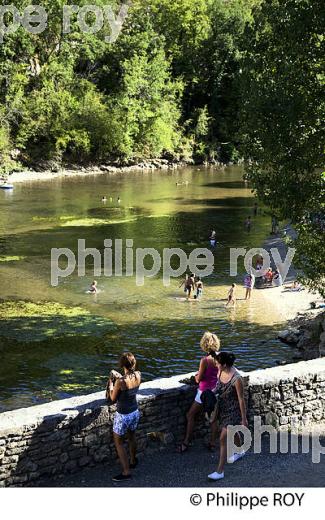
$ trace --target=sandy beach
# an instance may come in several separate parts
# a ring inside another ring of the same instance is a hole
[[[281,316],[281,321],[285,322],[295,319],[298,314],[303,314],[307,312],[311,318],[319,313],[319,310],[312,310],[310,304],[320,299],[320,294],[312,292],[306,289],[298,292],[293,292],[283,286],[265,289],[255,290],[253,296],[261,299],[261,304],[265,304],[267,312],[273,312]],[[294,237],[295,231],[288,225],[281,230],[279,235],[269,237],[262,247],[269,252],[271,248],[277,248],[283,261],[288,251],[288,247],[284,240],[284,235]],[[292,264],[285,281],[286,285],[294,282],[297,278],[297,271]]]

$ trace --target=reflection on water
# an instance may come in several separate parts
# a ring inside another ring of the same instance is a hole
[[[198,347],[199,339],[205,330],[215,331],[221,338],[222,348],[234,351],[238,357],[238,367],[248,369],[269,366],[290,356],[290,349],[274,339],[276,326],[282,319],[276,310],[265,306],[261,292],[255,291],[252,302],[244,303],[242,286],[243,268],[241,264],[237,280],[239,301],[236,309],[224,309],[228,286],[234,281],[229,276],[229,247],[260,247],[269,229],[269,219],[261,215],[254,219],[251,234],[245,233],[243,223],[252,210],[253,200],[250,188],[243,183],[241,168],[229,168],[224,172],[208,169],[189,168],[181,171],[92,176],[18,185],[10,197],[0,193],[0,256],[3,260],[0,265],[1,299],[8,301],[28,301],[40,304],[40,310],[29,315],[2,312],[0,349],[2,360],[0,368],[0,411],[67,396],[99,390],[104,387],[109,369],[116,366],[119,352],[130,349],[136,354],[145,379],[196,370],[201,354]],[[209,234],[213,228],[217,231],[218,246],[215,252],[215,271],[205,282],[204,297],[201,302],[184,302],[179,280],[172,280],[170,287],[164,287],[160,275],[145,281],[144,287],[136,287],[134,277],[98,278],[100,293],[95,297],[85,294],[93,278],[88,258],[87,278],[80,278],[75,274],[62,280],[58,288],[50,287],[50,250],[54,247],[67,247],[77,252],[77,239],[85,238],[87,247],[96,247],[103,253],[105,239],[133,239],[135,247],[155,247],[161,254],[164,248],[179,247],[189,253],[196,247],[206,247]],[[46,302],[54,302],[66,309],[79,307],[81,315],[76,324],[64,311],[48,315]],[[101,201],[104,194],[108,198],[105,205]]]

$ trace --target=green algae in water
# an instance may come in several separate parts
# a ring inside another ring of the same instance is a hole
[[[94,218],[90,219],[85,218],[87,219],[76,219],[64,221],[60,224],[62,228],[63,227],[89,227],[106,225],[108,223],[104,220]]]
[[[129,217],[131,218],[126,218],[111,220],[103,220],[94,218],[88,219],[77,219],[69,221],[67,221],[61,224],[61,227],[90,227],[108,225],[118,224],[122,224],[132,222],[137,220],[136,217]]]
[[[55,223],[57,222],[69,220],[73,220],[75,217],[75,215],[70,215],[66,216],[62,215],[64,216],[50,216],[46,217],[38,216],[34,216],[32,219],[33,222],[46,222],[51,223],[51,222]]]
[[[57,303],[45,302],[36,303],[19,301],[19,302],[8,301],[10,302],[0,303],[0,316],[1,336],[8,339],[26,342],[38,342],[56,338],[81,336],[102,337],[107,331],[111,330],[114,326],[112,321],[106,318],[90,314],[90,312],[79,307],[69,308]]]
[[[0,256],[0,262],[15,262],[24,260],[27,257],[23,256]]]

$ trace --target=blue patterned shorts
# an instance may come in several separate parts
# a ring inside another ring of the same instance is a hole
[[[139,409],[129,414],[121,414],[116,412],[114,419],[113,428],[113,432],[119,436],[123,436],[129,431],[133,432],[137,429],[140,418],[140,414]]]

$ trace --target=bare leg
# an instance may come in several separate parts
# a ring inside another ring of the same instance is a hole
[[[188,413],[187,414],[187,424],[186,435],[184,440],[184,444],[189,444],[189,443],[191,439],[194,427],[195,419],[195,418],[200,411],[201,410],[201,406],[198,402],[194,402],[191,407]]]
[[[214,447],[216,446],[216,442],[218,430],[218,423],[216,419],[211,425],[211,438],[210,445]]]
[[[242,443],[240,435],[237,432],[235,435],[234,441],[236,446],[239,448],[242,446]]]
[[[130,456],[130,460],[131,464],[135,464],[136,460],[136,448],[137,450],[136,441],[136,437],[135,432],[129,431],[128,434],[128,439]]]
[[[129,463],[126,451],[124,445],[123,441],[123,437],[120,436],[114,433],[113,435],[114,437],[114,441],[116,449],[120,462],[122,466],[122,471],[123,475],[128,475],[130,474],[130,470]]]
[[[226,428],[223,428],[220,435],[220,446],[219,463],[217,468],[217,472],[219,473],[223,473],[227,458],[227,432]]]

